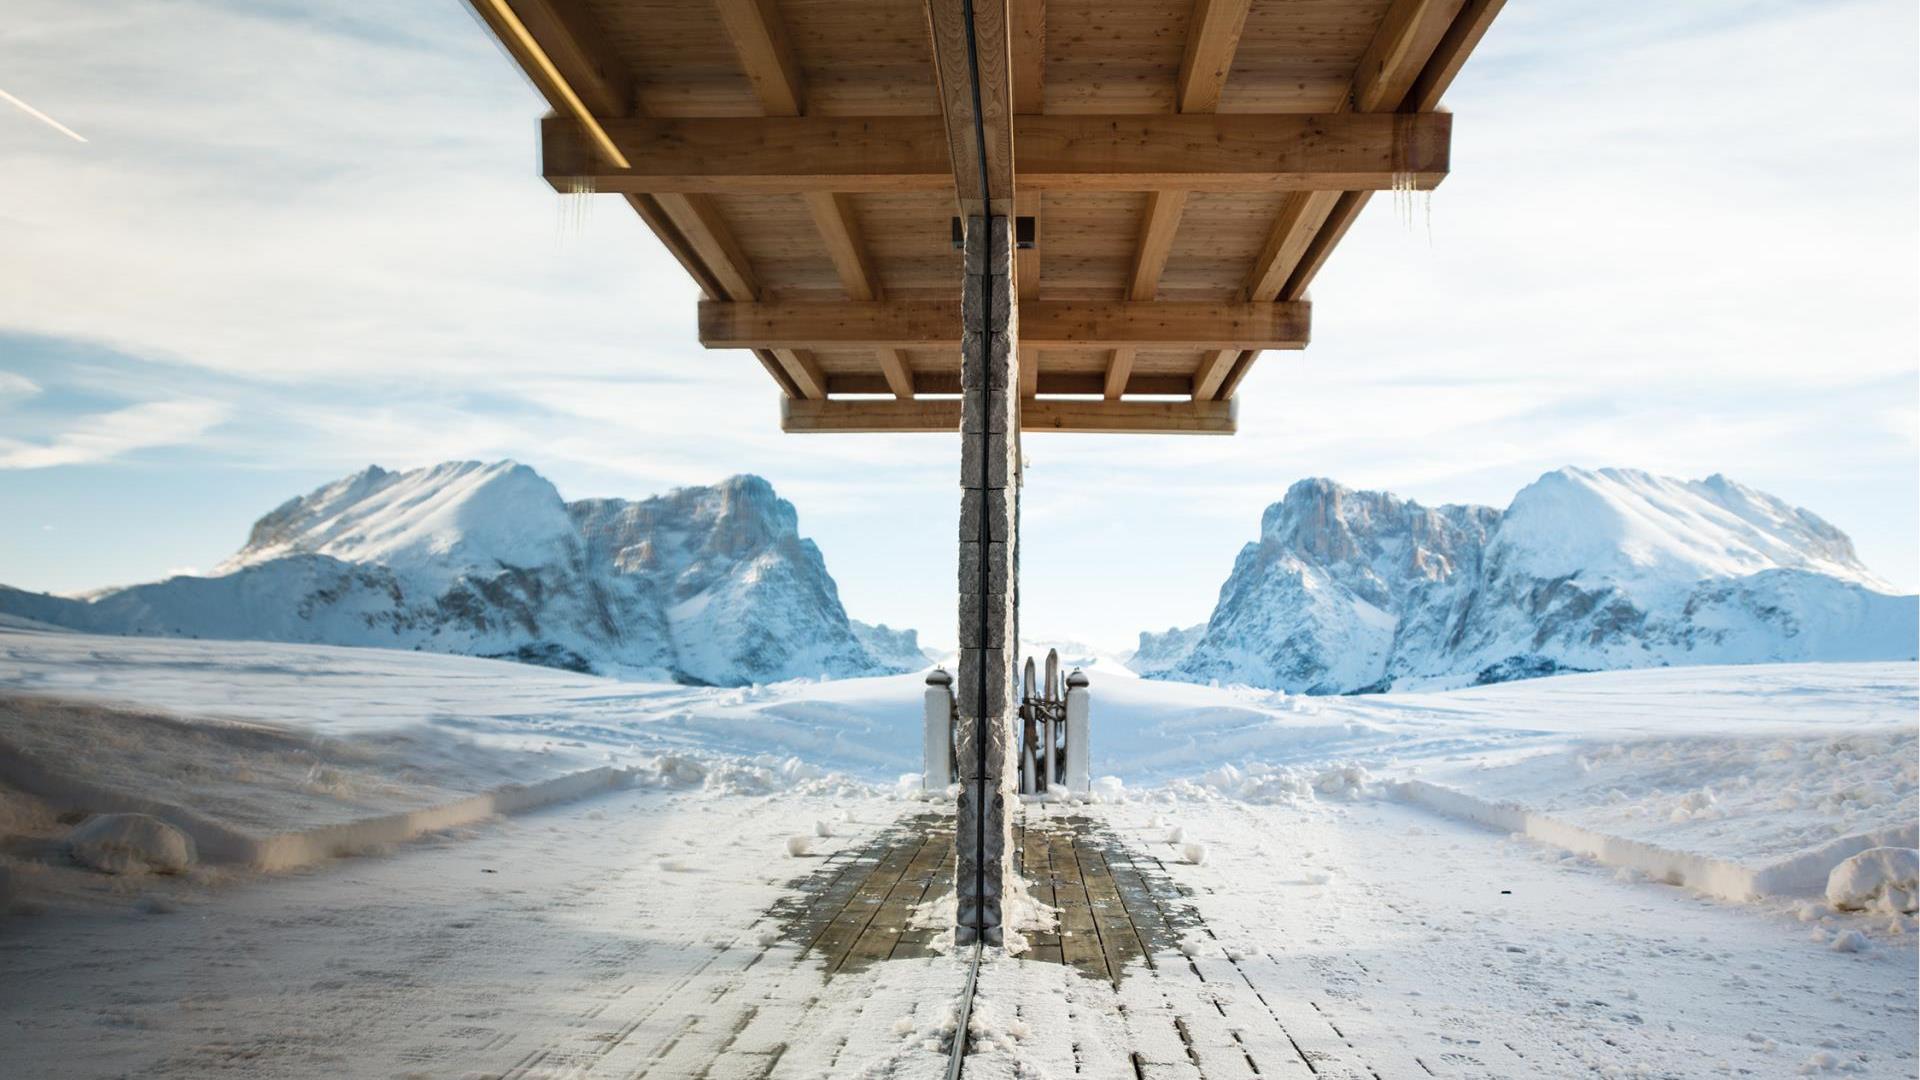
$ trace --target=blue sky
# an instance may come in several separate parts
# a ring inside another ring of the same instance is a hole
[[[615,197],[569,208],[535,176],[537,97],[457,0],[361,5],[15,1],[0,37],[0,86],[87,137],[82,145],[0,101],[0,583],[69,592],[212,566],[241,543],[252,520],[287,497],[372,462],[399,469],[454,458],[515,458],[539,468],[569,497],[642,494],[758,471],[797,505],[856,617],[918,627],[931,642],[951,641],[956,448],[949,436],[783,437],[773,389],[749,355],[703,352],[694,340],[694,286]],[[1506,503],[1524,483],[1561,464],[1634,466],[1691,478],[1719,471],[1819,512],[1852,534],[1868,566],[1906,590],[1920,585],[1920,152],[1914,5],[1896,2],[1510,4],[1454,88],[1454,175],[1406,218],[1379,197],[1315,285],[1315,344],[1303,354],[1265,356],[1242,387],[1241,435],[1229,440],[1054,436],[1029,438],[1022,619],[1030,632],[1126,645],[1139,630],[1200,621],[1263,509],[1298,478],[1318,474],[1431,502]]]

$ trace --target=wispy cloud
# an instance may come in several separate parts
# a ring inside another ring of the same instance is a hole
[[[104,413],[80,417],[67,429],[42,442],[31,442],[0,436],[0,469],[33,469],[111,461],[133,451],[195,442],[228,414],[224,404],[202,401],[148,402]]]

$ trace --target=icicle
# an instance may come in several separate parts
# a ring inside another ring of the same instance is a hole
[[[575,177],[569,179],[562,195],[559,211],[559,231],[563,240],[575,239],[583,233],[591,206],[590,196],[596,192],[591,177]]]

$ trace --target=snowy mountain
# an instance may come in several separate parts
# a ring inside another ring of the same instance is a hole
[[[1859,562],[1846,535],[1814,514],[1720,476],[1685,482],[1633,470],[1562,468],[1521,490],[1506,511],[1460,504],[1429,508],[1382,492],[1356,492],[1322,478],[1300,481],[1263,514],[1260,539],[1242,550],[1206,625],[1141,635],[1134,668],[1155,677],[1253,685],[1324,694],[1424,685],[1495,682],[1555,672],[1689,664],[1913,659],[1920,630],[1920,597],[1898,596]]]
[[[458,462],[398,473],[373,467],[291,500],[257,521],[245,546],[207,577],[182,577],[70,599],[0,588],[0,613],[96,632],[381,646],[505,658],[581,671],[730,686],[795,677],[881,675],[921,666],[898,655],[901,630],[868,638],[887,653],[877,656],[848,619],[817,547],[798,535],[796,510],[759,477],[741,476],[644,500],[592,499],[568,503],[538,472],[517,463]]]
[[[917,631],[910,629],[893,629],[884,624],[869,624],[856,620],[849,620],[856,637],[873,657],[897,670],[916,671],[929,667],[938,659],[919,644]]]

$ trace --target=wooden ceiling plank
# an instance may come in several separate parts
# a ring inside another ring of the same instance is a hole
[[[1302,348],[1309,337],[1310,305],[1303,303],[1152,302],[1043,300],[1021,306],[1020,335],[1023,348],[1186,348],[1205,349]],[[755,303],[702,301],[699,312],[700,339],[707,348],[904,348],[957,347],[960,339],[960,310],[957,302],[932,300],[891,300],[874,302],[785,302]]]
[[[1045,74],[1045,0],[1010,0],[1010,25],[1012,60],[1012,102],[1015,113],[1043,113]]]
[[[794,56],[776,0],[714,0],[723,24],[763,110],[770,116],[798,116],[805,110],[805,82],[801,69]]]
[[[1237,427],[1237,402],[1175,402],[1111,401],[1039,398],[1021,403],[1021,432],[1047,432],[1232,434]],[[781,424],[786,432],[835,433],[886,433],[925,432],[958,434],[962,403],[956,398],[922,398],[909,401],[865,400],[783,400]]]
[[[1233,61],[1252,0],[1194,0],[1176,89],[1176,108],[1183,113],[1208,113],[1216,110]]]

